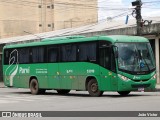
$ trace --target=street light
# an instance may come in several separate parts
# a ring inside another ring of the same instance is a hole
[[[141,6],[142,5],[141,1],[134,1],[133,3],[132,1],[132,6]]]

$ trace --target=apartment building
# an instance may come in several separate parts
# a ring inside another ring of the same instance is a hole
[[[38,33],[51,31],[63,29],[68,28],[78,27],[90,24],[95,23],[98,21],[98,17],[97,0],[19,0],[2,0],[4,1],[0,1],[0,38],[4,38],[18,36],[25,35],[31,33],[33,34]]]

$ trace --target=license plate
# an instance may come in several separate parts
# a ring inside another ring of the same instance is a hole
[[[144,91],[144,88],[138,88],[138,91]]]

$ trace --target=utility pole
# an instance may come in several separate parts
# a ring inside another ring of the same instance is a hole
[[[137,29],[137,34],[138,36],[142,35],[142,25],[143,23],[141,13],[141,8],[142,4],[141,0],[137,0],[133,2],[132,1],[132,6],[136,6],[135,10],[134,10],[132,14],[134,13],[135,15],[136,13],[135,19],[136,17]]]
[[[136,17],[137,23],[137,35],[140,35],[138,36],[142,35],[142,20],[141,11],[141,7],[142,5],[141,0],[136,0],[140,2],[139,3],[141,4],[137,5],[136,9],[137,13]]]
[[[137,35],[140,36],[142,35],[142,32],[144,28],[143,27],[145,26],[149,28],[150,29],[152,21],[153,20],[143,20],[141,14],[141,8],[142,4],[141,0],[137,0],[133,2],[132,1],[132,6],[136,6],[132,13],[132,16],[136,18],[137,24]]]

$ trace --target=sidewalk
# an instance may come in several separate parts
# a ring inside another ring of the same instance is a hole
[[[3,82],[0,82],[0,88],[1,88],[5,87]]]
[[[156,87],[156,91],[160,91],[160,84],[157,84]]]

